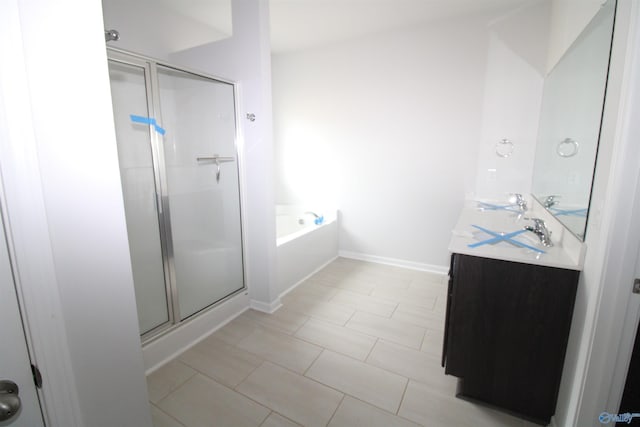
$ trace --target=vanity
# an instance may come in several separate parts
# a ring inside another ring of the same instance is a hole
[[[459,377],[457,397],[491,406],[543,425],[548,425],[555,411],[583,255],[583,245],[545,214],[544,209],[534,213],[520,214],[512,207],[487,209],[487,204],[469,201],[462,212],[449,246],[451,254],[442,363],[446,374]],[[547,248],[536,242],[537,236],[522,229],[532,221],[523,217],[541,215],[552,230],[554,246]]]

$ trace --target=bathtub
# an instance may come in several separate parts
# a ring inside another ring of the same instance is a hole
[[[282,295],[292,289],[338,256],[338,241],[337,214],[336,210],[309,209],[292,205],[277,205],[276,210],[276,238],[277,249],[276,253],[277,261],[276,275],[279,294]],[[316,224],[317,219],[309,210],[324,218],[320,224]]]

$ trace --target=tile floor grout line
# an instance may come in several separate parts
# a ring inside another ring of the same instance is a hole
[[[161,412],[173,420],[174,420],[181,426],[186,427],[183,423],[172,415],[165,411],[157,405],[152,402],[149,401],[150,405],[156,408],[156,410],[160,411]]]
[[[362,362],[370,366],[379,369],[391,374],[402,377],[408,380],[409,381],[413,381],[426,386],[428,387],[431,385],[427,383],[412,377],[410,377],[402,373],[397,372],[385,367],[384,367],[368,362],[369,356],[366,361]],[[406,384],[405,386],[405,392],[406,390]],[[437,359],[433,361],[437,361]],[[403,391],[403,395],[404,397],[404,393]],[[416,349],[411,349],[414,350]],[[415,350],[418,351],[420,350]]]
[[[268,360],[263,359],[262,357],[258,356],[258,357],[261,361],[257,366],[252,369],[251,370],[247,375],[232,388],[234,391],[238,392],[237,389],[240,385],[260,367]],[[247,353],[254,354],[250,352],[249,352]]]
[[[347,328],[347,325],[359,311],[358,309],[354,309],[353,313],[351,315],[347,321],[341,326]]]
[[[388,413],[393,414],[393,413],[373,403],[365,401],[343,390],[341,390],[323,382],[307,376],[305,371],[304,377],[316,382],[317,383],[330,388],[343,394],[352,397],[378,409],[382,410]],[[389,370],[385,368],[368,363],[365,361],[361,361],[350,356],[346,355],[342,355],[355,361],[365,364],[369,367],[377,369],[385,372],[389,374],[400,377],[408,381],[411,379],[402,374],[397,373]],[[324,349],[323,352],[326,351],[335,353],[340,355],[342,354],[329,349]],[[403,396],[407,386],[405,383],[405,387],[403,391]],[[400,403],[403,401],[401,397],[398,408],[400,407]]]
[[[395,302],[395,307],[393,311],[389,317],[390,319],[393,318],[393,317],[398,310],[400,305],[400,302]]]
[[[372,407],[374,408],[382,411],[389,415],[397,417],[401,419],[417,425],[421,425],[422,427],[422,424],[418,423],[417,422],[402,416],[398,415],[383,408],[381,408],[377,406],[365,401],[359,398],[345,393],[345,397],[348,396],[352,399],[359,401],[359,402]],[[402,399],[399,406],[400,408],[402,401]],[[404,397],[404,392],[403,394],[403,399]],[[406,386],[405,389],[406,391]]]
[[[216,384],[229,390],[232,392],[237,394],[242,397],[247,399],[264,408],[270,410],[268,411],[273,411],[272,409],[264,404],[259,402],[252,398],[237,390],[233,387],[231,387],[207,376],[202,374],[199,374],[212,381],[216,383]],[[268,414],[265,419],[268,418]],[[200,373],[196,373],[196,375],[198,374]],[[171,417],[174,418],[175,420],[175,417]],[[184,426],[187,427],[189,426]]]
[[[327,349],[323,347],[321,347],[322,349],[314,359],[309,365],[300,375],[307,378],[306,374],[308,371],[315,363],[326,350],[327,352]]]
[[[401,407],[407,392],[409,382],[411,381],[411,378],[407,378],[407,381],[404,388],[400,402],[398,406],[398,409],[396,410],[395,415],[400,416],[399,413]]]
[[[272,409],[267,407],[270,411],[266,418],[260,423],[258,427],[263,427],[267,420],[274,412]]]
[[[180,388],[193,378],[195,376],[200,372],[194,369],[190,366],[179,360],[179,355],[177,358],[172,361],[174,361],[181,364],[190,369],[194,371],[191,375],[190,375],[184,380],[175,385],[175,387],[170,388],[169,392],[158,400],[158,403],[166,398],[171,394]]]
[[[312,318],[311,316],[306,316],[305,314],[306,319],[291,335],[291,336],[295,336],[297,332],[309,322]]]
[[[378,337],[376,337],[376,342],[375,340],[374,344],[369,351],[364,361],[364,363],[370,364],[369,363],[368,361],[373,351],[378,344],[378,342],[382,339]]]
[[[286,366],[280,362],[269,359],[267,359],[260,355],[252,352],[250,350],[242,349],[243,350],[257,357],[263,361],[264,362],[268,362],[280,367],[286,369],[299,375],[303,375],[299,372],[295,371],[288,366]],[[315,362],[324,349],[325,348],[321,346],[316,344],[312,344],[305,342],[305,344],[309,344],[319,348],[322,349],[316,358],[314,358],[314,362]],[[304,373],[308,368],[309,367],[306,367]],[[257,368],[252,371],[252,373],[257,369]],[[298,339],[300,338],[295,337]]]
[[[426,353],[419,348],[411,347],[407,345],[400,343],[395,342],[384,338],[379,338],[379,340],[386,344],[401,347],[406,350],[414,351],[420,353]],[[424,338],[423,336],[423,340],[424,342]],[[437,355],[436,358],[437,360]]]
[[[397,303],[391,302],[382,298],[369,295],[360,294],[346,290],[340,290],[340,291],[349,293],[353,294],[355,298],[363,298],[378,299],[382,301],[371,301],[372,304],[388,304],[394,306],[393,310],[395,310]],[[339,294],[335,294],[329,302],[341,306],[350,308],[357,311],[362,311],[370,314],[374,314],[386,317],[381,314],[370,311],[365,310],[358,305],[358,303],[351,304],[349,303],[343,303],[332,300]],[[388,316],[390,317],[393,312]]]
[[[356,397],[350,394],[343,390],[338,389],[331,385],[323,383],[323,382],[314,378],[308,377],[306,371],[303,376],[304,377],[316,383],[329,388],[343,394],[347,396],[353,397],[354,399],[363,400]],[[404,375],[400,375],[377,366],[366,364],[370,367],[376,368],[391,374],[408,379]],[[365,402],[375,408],[382,409],[383,411],[390,412],[385,409],[375,405],[375,403]],[[360,360],[355,359],[352,357],[343,355],[341,356],[347,357],[361,363],[367,363]],[[324,349],[323,351],[331,351],[334,353],[333,351],[328,349]]]
[[[336,407],[331,416],[326,424],[326,426],[329,426],[331,423],[337,412],[343,403],[347,395],[347,394],[343,392],[343,395],[339,403]]]
[[[339,354],[353,358],[356,360],[365,361],[356,358],[351,355],[347,354],[342,351],[335,349],[328,348],[323,345],[316,342],[310,340],[310,339],[294,335],[294,337],[309,344],[320,347],[324,350],[332,351]],[[352,330],[348,330],[348,332],[360,334],[369,337],[373,338],[377,340],[377,338],[367,334],[360,332]],[[333,325],[335,324],[330,324],[331,326],[335,326],[339,328],[343,328],[348,329],[343,326]],[[313,361],[317,360],[317,358]],[[328,323],[330,322],[325,322]],[[374,344],[375,346],[375,341]]]
[[[418,347],[417,351],[421,351],[423,345],[427,334],[428,328],[425,327],[422,336],[422,340],[421,338],[419,349]]]
[[[263,422],[267,419],[272,412],[276,412],[277,413],[274,409],[267,405],[256,400],[252,397],[247,395],[241,391],[236,389],[243,383],[244,383],[249,376],[248,376],[235,387],[232,388],[224,384],[218,383],[220,382],[213,380],[217,383],[227,388],[241,396],[255,403],[260,406],[265,408],[271,411],[267,416]],[[264,360],[258,367],[262,366],[265,363],[270,361]],[[281,365],[273,364],[279,366]],[[257,367],[254,371],[258,369]]]
[[[342,395],[341,403],[345,396],[350,395],[348,396],[356,398],[341,390],[310,377],[306,376],[306,371],[304,375],[294,371],[270,361],[264,361],[270,363],[271,363],[294,374],[302,377],[305,379],[325,388],[332,390]],[[268,407],[262,403],[256,401],[251,398],[240,391],[233,390],[254,401],[260,405],[269,409],[273,411],[273,409]],[[379,409],[383,409],[374,405],[369,403],[369,405],[373,406]],[[286,415],[285,418],[290,419]],[[336,410],[339,405],[339,403],[336,407]],[[293,422],[297,423],[296,421]]]
[[[275,410],[272,410],[272,414],[274,414],[278,415],[283,418],[292,423],[299,426],[303,426],[301,424],[295,421],[281,413]]]

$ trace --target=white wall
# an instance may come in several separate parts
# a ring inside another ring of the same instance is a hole
[[[475,187],[476,198],[507,201],[510,193],[526,194],[530,192],[536,146],[546,58],[549,17],[549,2],[541,2],[517,9],[493,21],[489,26],[489,39],[484,87],[484,100],[482,110],[482,129]],[[501,139],[508,139],[514,146],[500,146]],[[505,154],[511,152],[508,157],[499,157],[495,151]]]
[[[273,56],[274,117],[277,169],[277,202],[284,204],[295,203],[337,206],[340,211],[340,250],[345,253],[399,260],[404,264],[442,270],[448,263],[447,244],[465,196],[502,194],[505,189],[527,193],[533,158],[525,154],[533,151],[541,85],[540,64],[545,58],[538,52],[546,46],[544,37],[515,38],[516,28],[526,22],[535,35],[544,34],[546,13],[536,10],[506,15],[492,26],[489,16],[473,15],[372,36],[323,47]],[[500,187],[494,182],[476,186],[477,172],[494,167],[495,138],[499,136],[514,139],[518,155],[512,157],[499,178],[506,184]],[[494,91],[507,78],[507,90]]]
[[[606,0],[551,0],[552,14],[550,32],[550,40],[547,61],[547,72],[553,68],[582,31],[600,9],[601,5]]]
[[[31,103],[32,128],[20,129],[35,138],[39,168],[34,181],[10,182],[9,194],[24,192],[33,197],[34,191],[43,195],[43,206],[32,205],[29,215],[46,214],[46,228],[37,228],[37,233],[48,240],[50,248],[35,248],[19,254],[19,271],[26,294],[41,293],[59,299],[60,312],[50,313],[30,304],[27,313],[31,331],[42,330],[41,322],[62,323],[54,336],[63,340],[53,343],[35,339],[45,365],[50,361],[47,349],[56,354],[59,347],[65,347],[70,369],[67,387],[52,391],[70,397],[70,406],[52,406],[56,399],[44,401],[53,415],[52,425],[82,425],[103,426],[124,425],[151,426],[137,323],[137,319],[111,108],[100,3],[96,1],[61,0],[55,1],[17,1],[21,18],[11,23],[20,26],[27,90],[21,95]],[[24,266],[47,262],[51,256],[54,277],[32,277],[33,269]],[[14,169],[26,171],[29,160],[29,156],[10,159]],[[65,374],[44,370],[45,382]],[[8,202],[9,208],[21,206],[21,196]],[[16,139],[12,144],[30,144],[28,139]],[[61,411],[73,413],[73,417],[61,416]],[[41,252],[49,256],[33,260]],[[32,187],[35,181],[42,187]]]

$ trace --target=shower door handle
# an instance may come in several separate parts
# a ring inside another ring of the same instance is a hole
[[[215,154],[212,156],[202,157],[198,157],[195,159],[199,162],[203,162],[207,161],[215,163],[217,168],[216,175],[216,182],[219,183],[221,170],[220,167],[220,163],[224,163],[236,161],[234,157],[222,157]]]

